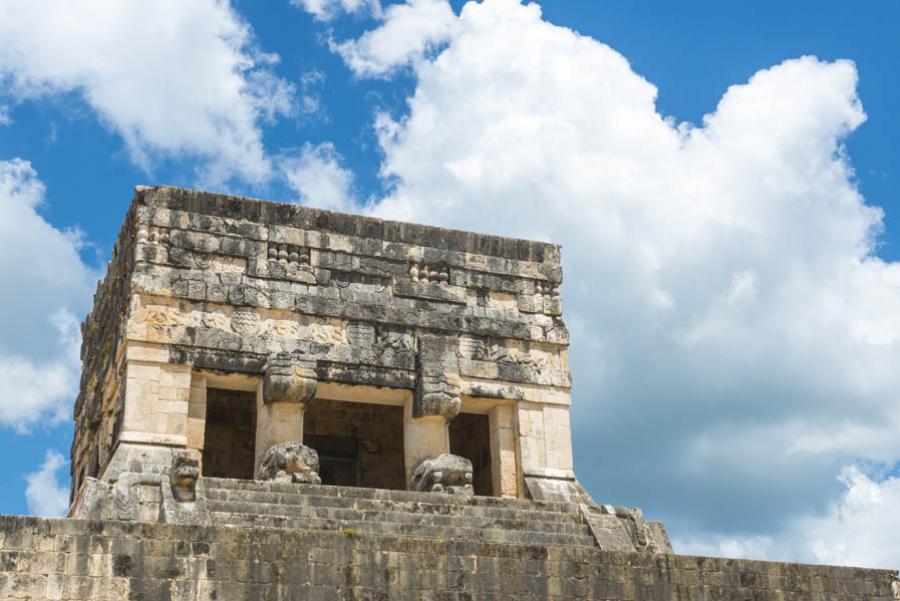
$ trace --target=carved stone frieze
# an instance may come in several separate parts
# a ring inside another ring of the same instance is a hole
[[[196,325],[209,329],[218,329],[223,330],[228,327],[228,318],[222,311],[209,311],[207,312],[198,312],[196,321]]]
[[[444,265],[427,264],[421,260],[414,262],[410,262],[408,273],[412,281],[424,284],[432,283],[447,284],[450,280],[450,270],[448,266]]]
[[[551,368],[558,367],[558,357],[543,350],[525,348],[519,343],[509,342],[505,344],[486,338],[464,335],[460,339],[459,353],[461,358],[467,359],[505,364],[533,366],[539,368]]]
[[[365,322],[354,321],[347,324],[347,338],[350,343],[355,346],[365,348],[370,348],[374,347],[376,338],[375,328],[373,324]]]
[[[299,338],[301,333],[301,326],[296,320],[276,319],[264,320],[261,330],[261,335],[278,338]]]
[[[376,343],[376,347],[380,350],[385,351],[390,350],[415,352],[416,348],[416,343],[414,335],[411,332],[383,327],[378,330]]]
[[[444,283],[423,282],[410,280],[399,280],[395,278],[393,285],[394,296],[409,298],[464,305],[468,304],[468,296],[465,288]]]
[[[312,284],[317,284],[317,279],[312,264],[312,254],[309,248],[287,243],[269,241],[267,248],[267,264],[269,276],[273,278],[284,279]]]
[[[259,330],[261,317],[257,310],[247,308],[237,308],[233,313],[231,319],[231,327],[236,333],[245,334],[256,334]]]
[[[533,293],[525,292],[520,295],[518,301],[518,307],[520,312],[527,313],[541,313],[553,316],[560,316],[562,313],[562,307],[558,284],[538,280],[534,282],[533,289]]]

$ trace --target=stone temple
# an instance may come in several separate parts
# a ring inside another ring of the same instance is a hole
[[[645,520],[639,510],[596,504],[575,478],[571,439],[568,334],[562,318],[560,248],[552,244],[494,237],[168,187],[138,188],[83,331],[83,374],[75,411],[70,514],[64,519],[0,516],[0,599],[204,600],[459,600],[568,599],[722,601],[892,600],[900,598],[897,572],[674,555],[663,525]]]

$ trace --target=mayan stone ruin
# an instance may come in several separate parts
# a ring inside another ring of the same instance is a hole
[[[68,519],[0,516],[0,599],[207,600],[482,600],[595,599],[639,601],[751,601],[890,600],[900,598],[896,571],[689,557],[675,554],[662,524],[645,520],[640,510],[596,503],[575,478],[571,438],[568,333],[562,318],[560,247],[552,244],[510,239],[168,187],[138,188],[83,329],[82,376],[71,456],[72,494]]]

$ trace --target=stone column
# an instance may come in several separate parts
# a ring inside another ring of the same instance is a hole
[[[522,475],[521,489],[526,497],[539,501],[568,502],[590,502],[589,496],[575,479],[572,462],[571,431],[568,406],[518,402],[517,409],[518,441]]]
[[[459,342],[456,337],[433,335],[422,335],[418,341],[418,352],[416,366],[416,386],[412,400],[406,403],[404,411],[404,444],[406,475],[408,484],[416,465],[424,459],[431,458],[450,451],[448,423],[459,413],[461,403],[460,392],[460,382],[457,351]]]
[[[493,494],[502,497],[518,497],[520,476],[516,450],[515,411],[512,405],[497,405],[490,409],[489,416],[491,460],[493,486]]]
[[[420,461],[450,452],[448,422],[443,416],[413,417],[413,400],[404,405],[404,447],[406,478],[408,485],[411,480],[413,470]]]
[[[270,357],[263,380],[257,394],[257,418],[255,448],[255,469],[253,473],[258,474],[263,455],[274,445],[282,443],[302,443],[303,435],[303,414],[308,403],[315,398],[317,384],[314,360],[299,358],[289,353],[279,353]]]
[[[193,374],[191,383],[188,407],[187,430],[187,449],[199,452],[202,469],[202,453],[204,446],[207,405],[207,378],[201,375]]]

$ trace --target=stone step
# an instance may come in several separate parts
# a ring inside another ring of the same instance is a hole
[[[327,519],[305,517],[299,518],[241,513],[234,513],[213,511],[210,515],[214,524],[245,527],[311,530],[342,531],[349,536],[357,534],[369,534],[418,538],[476,541],[523,545],[544,546],[595,547],[594,538],[586,533],[581,535],[563,534],[518,530],[489,529],[465,527],[448,527],[349,520]]]
[[[302,517],[357,522],[375,522],[446,527],[461,527],[542,532],[569,535],[584,535],[590,533],[587,523],[575,516],[552,514],[553,520],[544,520],[532,514],[537,512],[511,511],[496,516],[443,514],[401,511],[396,507],[380,510],[318,506],[303,504],[298,505],[247,503],[239,500],[233,501],[208,499],[210,511],[228,513],[241,513],[296,518]]]
[[[350,497],[322,496],[306,494],[267,492],[232,489],[218,489],[206,487],[206,497],[212,503],[228,502],[250,506],[260,506],[259,513],[266,513],[265,506],[284,507],[320,507],[336,509],[350,509],[360,511],[404,512],[410,514],[523,520],[539,522],[560,523],[583,522],[582,514],[577,510],[564,512],[535,509],[522,509],[522,505],[514,504],[510,507],[499,505],[486,505],[445,502],[449,495],[429,495],[428,502],[410,502]],[[276,508],[269,513],[278,513]]]
[[[272,493],[344,498],[365,499],[426,504],[457,505],[483,507],[500,507],[505,510],[514,509],[575,514],[580,513],[577,504],[542,502],[523,499],[480,496],[469,497],[408,491],[367,488],[268,482],[264,481],[203,477],[206,490],[233,490],[248,491],[252,493]]]

